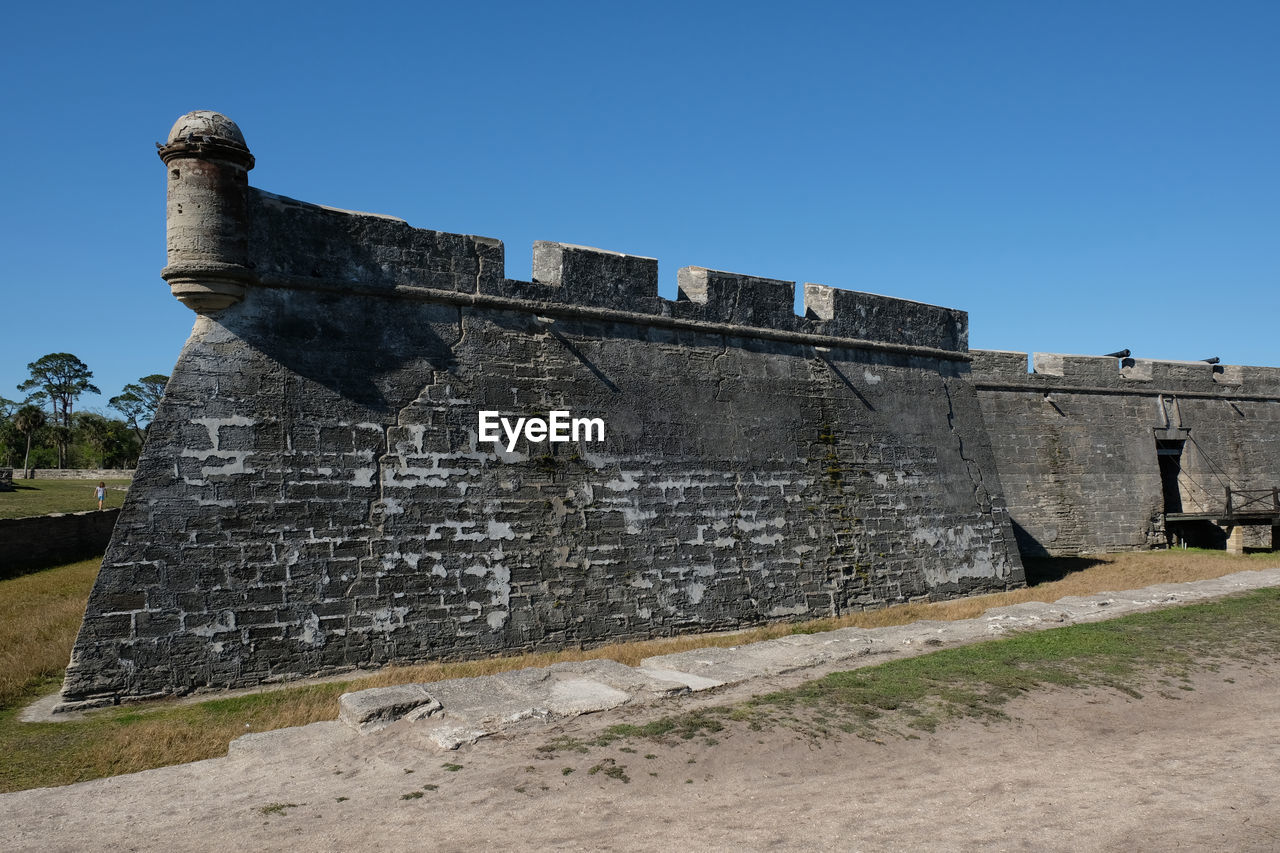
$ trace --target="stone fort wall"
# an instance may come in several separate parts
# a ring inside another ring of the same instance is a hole
[[[253,159],[234,125],[213,113],[180,119],[162,152],[169,179],[169,285],[200,316],[173,372],[89,603],[63,689],[67,708],[381,665],[737,627],[770,619],[824,616],[885,603],[1003,589],[1025,582],[969,364],[965,312],[806,284],[804,317],[794,315],[794,283],[696,268],[680,270],[678,300],[660,299],[653,259],[549,242],[535,244],[532,282],[507,280],[498,240],[411,228],[402,220],[305,204],[247,186]],[[484,409],[515,419],[565,410],[606,424],[604,441],[504,446],[478,440],[476,415]]]
[[[971,379],[976,389],[1020,549],[1024,555],[1061,555],[1142,549],[1166,545],[1177,532],[1165,529],[1166,496],[1157,457],[1157,441],[1182,447],[1176,460],[1176,491],[1183,513],[1214,513],[1224,509],[1226,489],[1269,489],[1280,486],[1280,368],[1035,353],[1029,373],[1026,352],[973,351]],[[1249,525],[1245,544],[1271,547],[1270,525]]]
[[[77,560],[90,559],[103,553],[109,542],[119,509],[109,509],[16,518],[0,518],[0,579],[15,577],[25,573]]]

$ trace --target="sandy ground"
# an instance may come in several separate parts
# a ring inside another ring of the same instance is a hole
[[[553,726],[532,722],[520,731],[447,753],[425,746],[409,722],[361,739],[334,722],[271,734],[225,758],[59,788],[0,796],[0,848],[7,850],[517,850],[817,849],[822,850],[1280,850],[1280,692],[1274,684],[1280,665],[1253,665],[1194,675],[1192,692],[1169,685],[1138,700],[1110,691],[1056,691],[1031,694],[1008,706],[1015,719],[989,725],[967,720],[916,740],[889,738],[883,745],[850,736],[813,742],[785,729],[757,732],[740,725],[715,735],[720,743],[623,741],[585,753],[537,751],[555,734],[585,735],[620,720],[639,721],[707,698],[596,715]],[[603,773],[616,765],[630,782]]]

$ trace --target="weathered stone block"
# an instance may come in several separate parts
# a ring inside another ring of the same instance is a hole
[[[710,322],[788,330],[796,327],[798,319],[794,312],[794,283],[719,271],[700,267],[683,267],[678,272],[679,298],[697,305],[696,317]]]
[[[553,291],[536,291],[530,298],[547,298],[570,303],[646,313],[651,313],[657,310],[657,260],[650,258],[555,242],[539,241],[533,245],[533,282]]]
[[[814,321],[816,330],[822,334],[880,342],[963,352],[968,350],[968,316],[966,312],[907,300],[834,288],[820,284],[806,283],[804,287],[805,316]]]

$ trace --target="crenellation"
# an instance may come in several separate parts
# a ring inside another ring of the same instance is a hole
[[[1202,397],[1280,399],[1280,368],[1214,364],[1203,361],[1183,361],[1044,353],[1033,353],[1034,371],[1028,374],[1022,370],[1026,354],[1006,351],[975,350],[970,353],[971,381],[994,387],[1005,385],[1026,389],[1088,391],[1151,396],[1184,394]]]
[[[1280,367],[1256,366],[1241,366],[1225,365],[1222,374],[1216,375],[1216,381],[1222,384],[1237,384],[1241,391],[1259,395],[1270,395],[1280,398]]]
[[[556,242],[536,241],[533,248],[533,283],[549,290],[535,290],[534,299],[541,298],[574,304],[645,314],[659,313],[658,282],[658,264],[657,259]]]
[[[1037,352],[1032,354],[1033,373],[1041,376],[1054,377],[1064,380],[1064,384],[1099,383],[1106,385],[1116,385],[1121,378],[1119,361],[1116,357],[1076,355]]]
[[[971,360],[970,364],[971,374],[974,381],[995,381],[1004,380],[1025,382],[1029,376],[1027,352],[986,350],[970,350]]]
[[[794,311],[795,283],[690,266],[681,268],[678,273],[678,301],[672,305],[675,316],[684,316],[709,322],[784,330],[797,329],[799,320]]]
[[[805,317],[814,321],[814,331],[820,334],[961,352],[968,352],[968,314],[963,311],[902,299],[840,289],[820,284],[804,283]]]
[[[1152,384],[1157,387],[1185,391],[1196,391],[1205,392],[1214,390],[1218,366],[1201,361],[1183,361],[1149,360],[1147,364]],[[1135,367],[1141,365],[1144,360],[1136,359]]]

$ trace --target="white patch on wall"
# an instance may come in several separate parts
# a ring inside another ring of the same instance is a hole
[[[589,452],[582,452],[582,458],[588,467],[595,469],[602,469],[610,466],[618,461],[617,458],[609,455]]]
[[[301,641],[305,644],[314,648],[322,647],[325,643],[325,634],[320,627],[320,619],[313,611],[306,619],[303,624],[302,629]]]
[[[446,520],[444,526],[454,529],[454,541],[481,541],[487,538],[487,534],[482,531],[463,533],[463,530],[476,527],[475,522],[461,522],[450,520]]]
[[[970,578],[983,578],[1004,577],[1008,570],[998,570],[996,560],[990,544],[973,526],[965,524],[958,528],[917,526],[912,535],[912,541],[936,549],[939,559],[925,565],[923,569],[926,582],[931,585],[954,583]]]
[[[864,378],[867,383],[872,385],[880,383],[883,379],[880,375],[872,373],[869,369],[864,369]]]
[[[505,522],[500,522],[490,519],[487,523],[487,530],[488,538],[494,539],[513,540],[515,536],[510,524]]]
[[[630,534],[637,534],[641,532],[640,523],[646,521],[651,520],[657,517],[657,510],[642,510],[635,506],[629,505],[625,505],[620,508],[626,524],[626,532]]]
[[[605,488],[617,492],[631,491],[640,488],[640,484],[635,479],[637,472],[625,471],[620,471],[620,478],[613,479],[605,483]]]
[[[227,610],[219,613],[213,623],[191,629],[189,633],[202,637],[211,637],[219,633],[223,633],[236,630],[234,611]]]
[[[249,451],[221,451],[217,450],[199,451],[184,449],[180,456],[198,459],[202,462],[208,462],[213,459],[222,461],[219,466],[205,465],[201,467],[201,475],[206,478],[210,476],[220,476],[236,474],[251,474],[256,473],[256,469],[246,464],[246,460],[250,454]],[[189,485],[204,485],[204,481],[198,483],[187,480]]]
[[[420,424],[416,424],[400,427],[408,436],[411,449],[420,455],[423,451],[423,440],[426,427]],[[405,449],[405,444],[401,442],[397,442],[397,450]]]
[[[508,607],[510,602],[510,571],[506,566],[496,565],[490,568],[493,576],[486,588],[493,594],[490,603],[504,607]]]
[[[394,629],[404,625],[404,617],[410,610],[406,607],[390,607],[377,609],[371,614],[372,620],[371,630],[381,632],[388,633]]]
[[[218,431],[221,426],[254,426],[258,421],[238,415],[226,418],[192,418],[191,422],[203,425],[207,430],[212,448],[215,452],[220,448]]]

